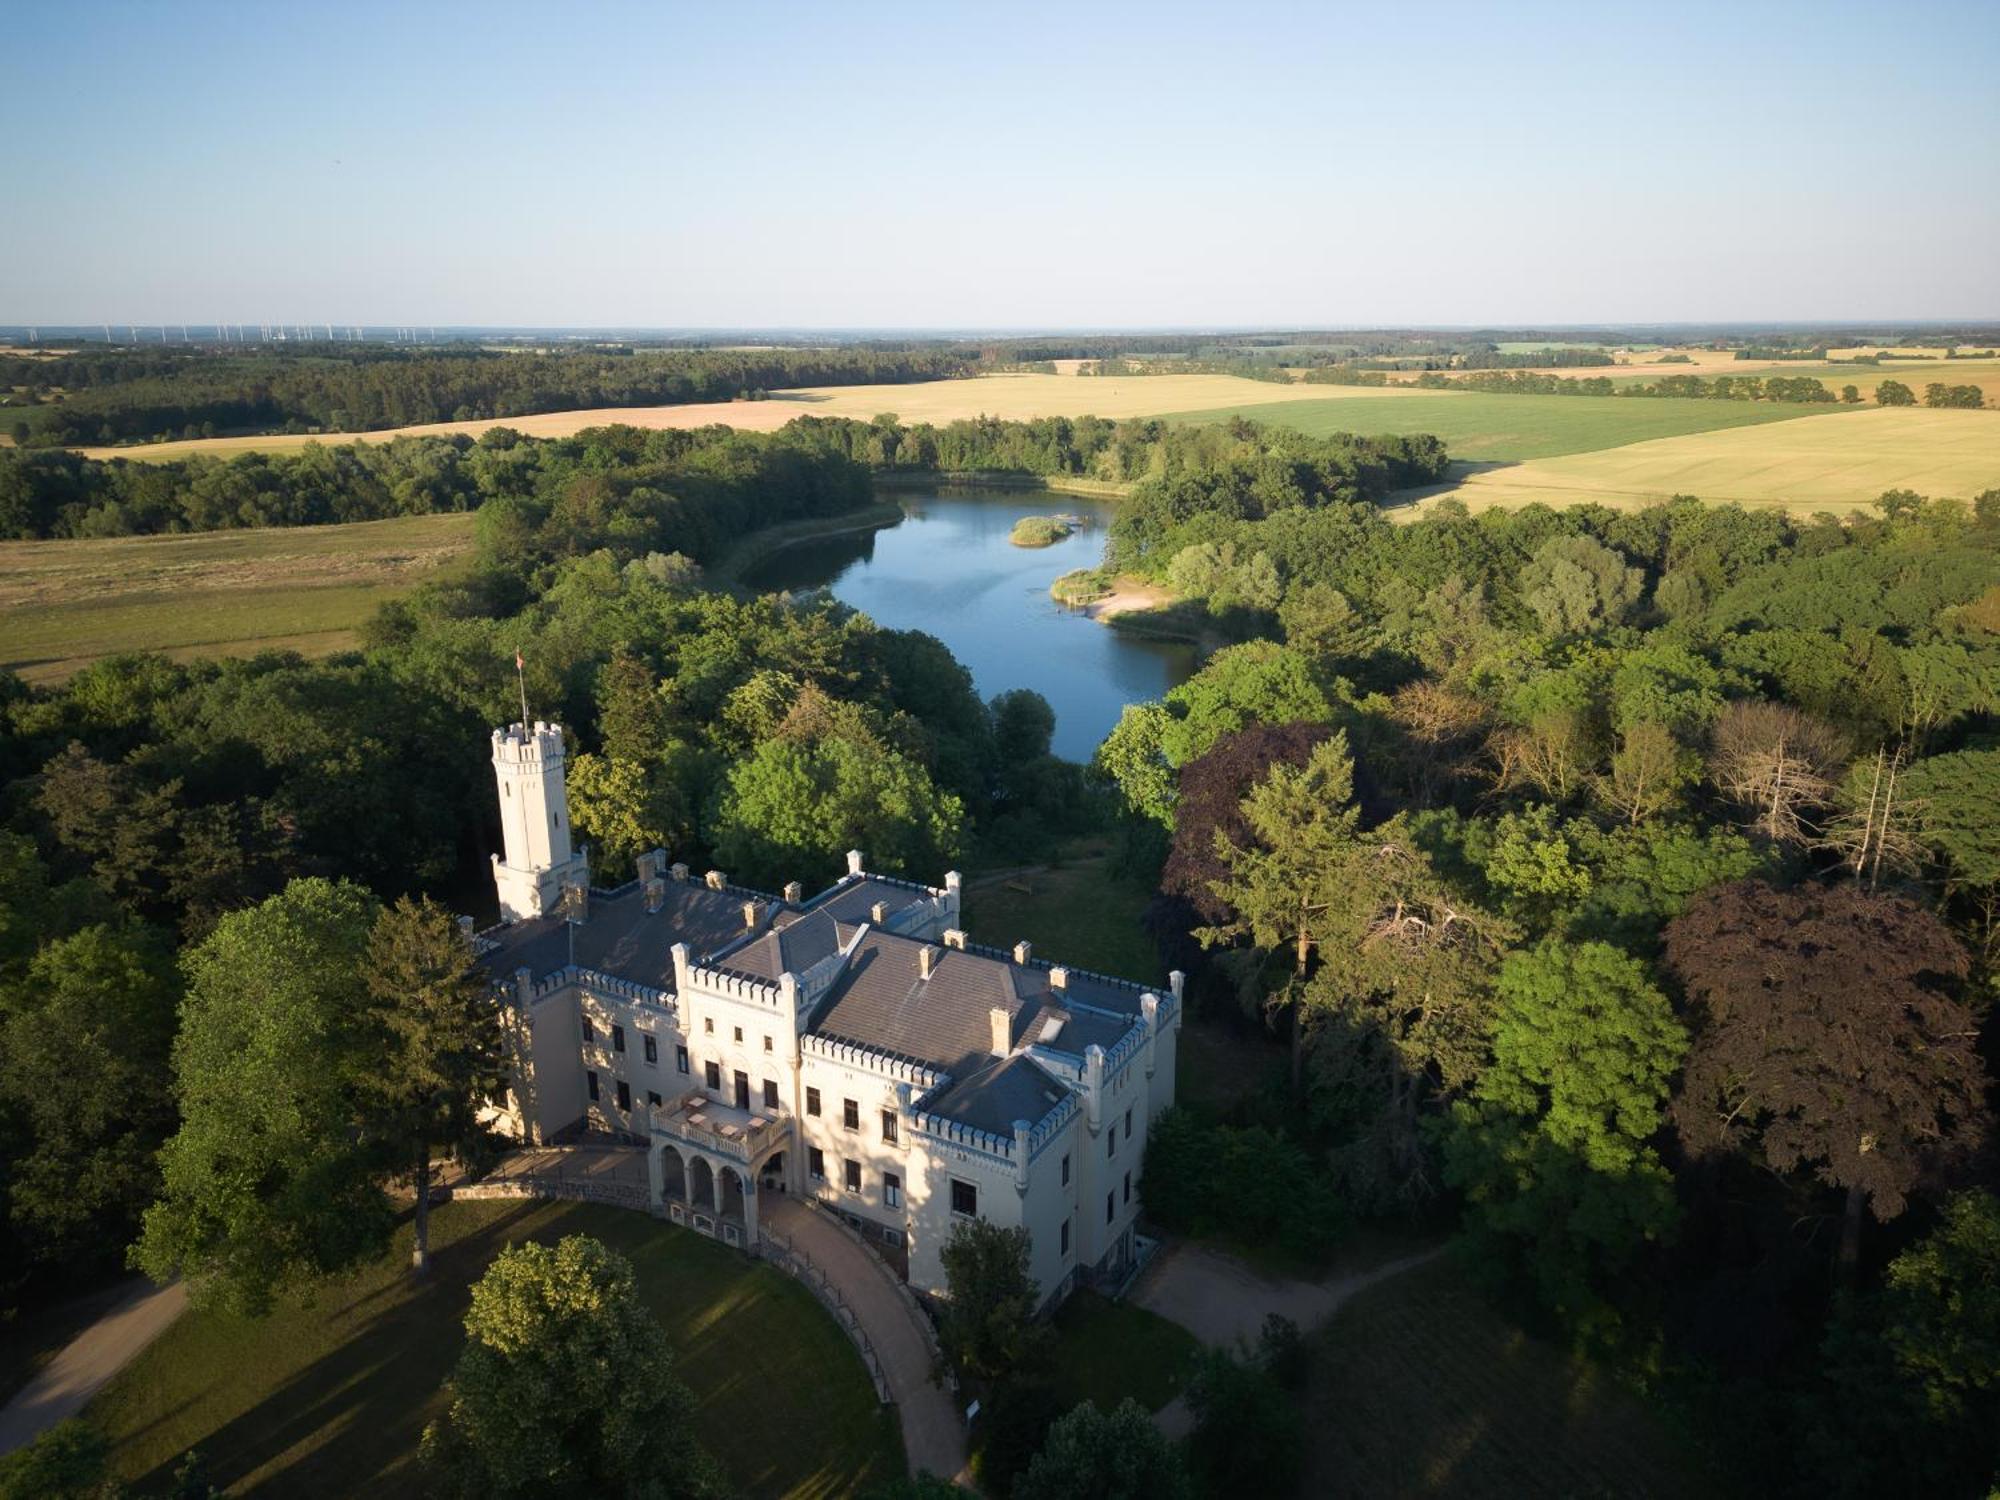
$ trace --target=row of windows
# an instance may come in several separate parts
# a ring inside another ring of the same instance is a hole
[[[774,1043],[772,1035],[767,1034],[762,1037],[763,1049],[766,1053],[774,1052]],[[704,1033],[710,1035],[715,1033],[714,1017],[703,1017]],[[733,1026],[733,1040],[740,1045],[744,1040],[744,1034],[741,1025]]]
[[[899,1174],[885,1171],[882,1175],[882,1200],[885,1207],[892,1209],[902,1207],[902,1183]],[[862,1166],[857,1160],[842,1159],[844,1191],[857,1194],[862,1192]],[[810,1178],[816,1182],[826,1182],[826,1164],[823,1150],[818,1147],[808,1147],[808,1165]]]
[[[615,1080],[615,1093],[617,1108],[628,1113],[632,1108],[630,1087],[626,1080]],[[601,1088],[598,1072],[589,1069],[586,1073],[588,1096],[591,1101],[598,1102],[601,1098]],[[649,1090],[646,1095],[648,1106],[657,1109],[663,1106],[662,1096],[657,1092]]]
[[[881,1140],[895,1145],[899,1140],[899,1119],[896,1111],[885,1109],[880,1112]],[[859,1130],[860,1108],[858,1101],[844,1098],[842,1112],[843,1129]],[[807,1087],[805,1100],[806,1114],[812,1117],[820,1117],[823,1109],[821,1091],[816,1087]]]

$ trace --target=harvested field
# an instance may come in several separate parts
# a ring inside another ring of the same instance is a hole
[[[175,656],[247,654],[264,649],[291,649],[315,656],[350,647],[357,629],[381,603],[405,593],[470,549],[474,517],[468,514],[445,514],[336,526],[280,528],[127,538],[0,543],[0,666],[35,682],[60,681],[97,657],[125,651],[156,650]]]
[[[1774,423],[1693,434],[1503,466],[1472,474],[1447,492],[1475,509],[1540,502],[1557,505],[1593,502],[1637,508],[1684,492],[1710,501],[1785,508],[1797,514],[1864,508],[1886,489],[1907,488],[1929,496],[1969,497],[2000,484],[2000,413],[1864,407],[1822,420]],[[1646,403],[1650,405],[1721,405],[1729,403]],[[1581,403],[1591,398],[1556,398],[1552,401]]]
[[[619,423],[645,428],[682,428],[718,424],[759,431],[774,430],[801,414],[865,419],[891,412],[908,422],[945,422],[984,415],[1007,419],[1093,415],[1116,418],[1219,405],[1245,406],[1298,399],[1296,387],[1223,375],[1172,375],[1111,378],[1040,374],[1002,374],[954,380],[888,385],[830,386],[776,392],[768,400],[633,408],[603,408],[478,421],[435,423],[367,433],[225,437],[81,450],[90,456],[161,460],[192,455],[292,451],[311,443],[334,444],[427,435],[478,434],[495,427],[507,427],[533,437],[567,436],[591,427]],[[1343,394],[1396,399],[1406,392],[1358,387]]]
[[[1455,460],[1528,459],[1614,448],[1645,440],[1730,427],[1783,422],[1839,410],[1801,405],[1550,395],[1507,395],[1409,390],[1388,393],[1392,399],[1357,400],[1344,391],[1338,396],[1171,414],[1178,421],[1218,422],[1238,417],[1291,426],[1318,437],[1336,432],[1417,434],[1429,432],[1443,439]]]

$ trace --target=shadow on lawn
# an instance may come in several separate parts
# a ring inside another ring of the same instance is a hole
[[[326,1312],[328,1319],[351,1318],[360,1308],[401,1290],[405,1300],[387,1303],[345,1334],[337,1347],[290,1377],[256,1404],[197,1441],[213,1483],[228,1489],[250,1481],[246,1492],[292,1496],[420,1493],[414,1457],[422,1429],[435,1414],[433,1401],[456,1362],[462,1340],[462,1320],[473,1283],[539,1204],[524,1201],[519,1207],[434,1252],[430,1274],[420,1286],[387,1283]],[[138,1478],[141,1493],[165,1486],[180,1460],[176,1453]],[[148,1430],[172,1418],[169,1413],[148,1424]]]

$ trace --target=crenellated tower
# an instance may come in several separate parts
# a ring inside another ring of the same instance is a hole
[[[495,771],[505,854],[493,856],[494,875],[502,918],[511,923],[558,910],[565,885],[588,885],[588,866],[583,854],[572,851],[564,782],[564,742],[560,725],[536,721],[531,727],[518,722],[492,732],[492,759]]]

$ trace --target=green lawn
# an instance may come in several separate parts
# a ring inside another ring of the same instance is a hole
[[[1112,872],[1109,855],[1098,845],[1072,851],[1058,867],[1033,871],[997,882],[974,876],[964,897],[963,921],[975,941],[1005,948],[1024,938],[1032,942],[1037,956],[1145,984],[1164,986],[1167,980],[1155,944],[1139,922],[1153,894],[1145,883]]]
[[[424,1491],[413,1456],[422,1427],[441,1410],[440,1387],[456,1360],[471,1285],[494,1254],[508,1243],[588,1232],[634,1261],[641,1289],[677,1356],[678,1373],[697,1394],[699,1433],[744,1495],[839,1496],[857,1494],[904,1472],[893,1412],[879,1405],[853,1345],[806,1290],[779,1272],[702,1237],[629,1211],[582,1205],[491,1201],[444,1205],[432,1218],[435,1270],[422,1286],[407,1275],[408,1229],[387,1259],[323,1290],[312,1307],[282,1309],[261,1322],[210,1312],[188,1314],[104,1389],[86,1414],[112,1438],[117,1471],[128,1481],[157,1486],[190,1445],[202,1449],[216,1481],[235,1491],[281,1497],[418,1495]]]
[[[1386,1500],[1390,1497],[1675,1496],[1715,1493],[1719,1488],[1661,1421],[1599,1369],[1529,1337],[1492,1308],[1470,1283],[1465,1268],[1449,1256],[1362,1292],[1315,1335],[1313,1379],[1304,1397],[1309,1458],[1303,1494]]]
[[[1127,1302],[1112,1302],[1088,1290],[1073,1293],[1054,1316],[1056,1389],[1067,1406],[1089,1400],[1107,1412],[1129,1396],[1151,1412],[1168,1404],[1184,1388],[1199,1346],[1193,1335],[1178,1324]]]
[[[1520,460],[1607,449],[1656,438],[1837,413],[1840,407],[1722,401],[1438,392],[1416,392],[1400,397],[1333,397],[1169,414],[1173,421],[1218,422],[1240,417],[1266,424],[1290,426],[1317,437],[1337,433],[1434,434],[1445,442],[1454,460]]]

